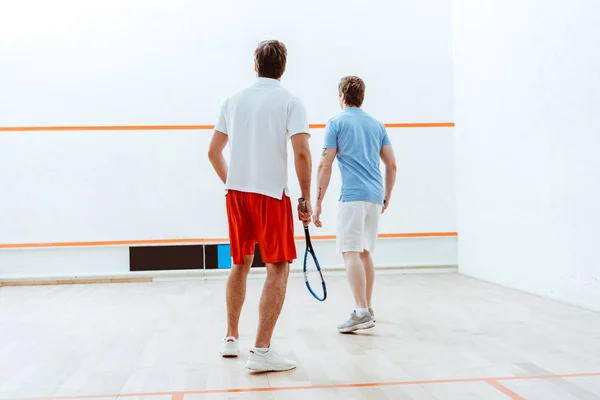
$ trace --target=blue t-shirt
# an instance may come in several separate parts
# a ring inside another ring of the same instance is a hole
[[[342,187],[339,200],[343,202],[358,201],[365,201],[383,205],[384,193],[383,179],[380,169],[380,154],[382,146],[391,144],[384,124],[359,108],[348,108],[327,122],[326,126],[324,148],[337,148],[337,160],[338,160],[342,178]]]

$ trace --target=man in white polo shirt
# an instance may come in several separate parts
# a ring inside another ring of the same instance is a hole
[[[296,171],[302,195],[307,203],[306,213],[298,209],[299,220],[310,222],[312,211],[310,203],[311,159],[309,144],[309,128],[306,110],[301,100],[282,87],[280,80],[286,67],[287,49],[283,43],[273,40],[261,42],[255,51],[254,58],[258,78],[254,84],[227,99],[223,104],[209,149],[209,158],[216,172],[225,185],[229,232],[233,265],[227,284],[227,333],[220,352],[225,357],[236,357],[239,353],[239,320],[246,293],[246,280],[252,264],[255,244],[259,246],[261,256],[266,265],[267,276],[259,306],[259,323],[255,346],[250,352],[246,368],[257,371],[283,371],[295,368],[295,362],[284,358],[270,349],[271,338],[285,298],[290,262],[296,258],[292,210],[287,185],[287,147],[290,137],[294,153]],[[229,167],[222,153],[228,142],[230,153]]]

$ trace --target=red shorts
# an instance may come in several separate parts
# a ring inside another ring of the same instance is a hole
[[[226,196],[226,200],[231,254],[234,264],[244,264],[244,255],[253,255],[256,242],[258,244],[262,260],[266,263],[290,262],[296,258],[296,252],[292,211],[290,198],[284,195],[281,200],[260,194],[229,190]]]

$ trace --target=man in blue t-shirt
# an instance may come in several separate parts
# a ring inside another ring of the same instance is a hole
[[[321,163],[318,172],[317,200],[314,212],[314,222],[317,227],[323,226],[320,220],[323,199],[330,181],[333,162],[337,156],[342,179],[336,242],[337,251],[343,254],[349,282],[357,306],[348,321],[338,326],[339,332],[346,333],[361,329],[368,329],[374,327],[374,315],[371,302],[375,273],[371,254],[374,250],[378,232],[379,217],[389,205],[396,174],[396,163],[391,144],[384,125],[361,109],[364,98],[365,85],[362,79],[353,76],[343,77],[339,85],[339,100],[343,111],[327,123]],[[380,168],[380,158],[383,162],[386,170],[384,184]]]

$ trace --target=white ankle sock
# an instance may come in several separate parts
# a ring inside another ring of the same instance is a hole
[[[357,316],[359,317],[363,317],[369,314],[369,312],[368,308],[357,308],[356,311]]]
[[[269,348],[260,348],[254,347],[255,354],[256,353],[263,355],[269,352]]]

